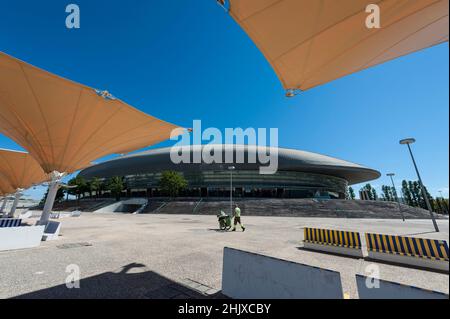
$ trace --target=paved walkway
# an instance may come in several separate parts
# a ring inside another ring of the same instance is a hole
[[[397,220],[266,217],[242,217],[247,228],[246,232],[221,232],[217,230],[216,216],[91,214],[86,213],[78,218],[69,217],[61,219],[63,226],[60,239],[52,242],[45,242],[38,248],[28,250],[4,252],[0,253],[0,298],[21,297],[46,298],[54,297],[119,298],[220,298],[223,247],[227,246],[255,252],[341,272],[344,291],[352,298],[358,298],[354,274],[364,274],[369,262],[362,260],[303,250],[300,246],[303,234],[302,228],[308,226],[415,236],[449,240],[449,221],[438,221],[443,232],[434,234],[431,222],[427,220],[415,220],[404,223]],[[445,274],[379,263],[381,279],[449,293],[449,277]],[[81,273],[81,288],[68,290],[65,285],[66,267],[72,264],[78,265]]]

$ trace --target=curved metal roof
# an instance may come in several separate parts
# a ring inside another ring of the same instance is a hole
[[[216,150],[220,155],[222,162],[209,164],[203,161],[195,163],[193,158],[200,158],[201,153],[205,151],[205,145],[201,146],[187,146],[179,148],[179,150],[188,153],[191,163],[184,163],[176,164],[172,162],[170,154],[172,148],[164,148],[147,151],[131,155],[121,157],[98,164],[81,171],[79,175],[88,179],[93,177],[106,178],[113,176],[121,176],[142,174],[160,172],[166,170],[172,170],[181,172],[226,170],[231,165],[235,166],[237,170],[259,170],[260,166],[268,166],[258,160],[258,152],[263,152],[265,148],[256,146],[232,145],[216,145]],[[359,183],[379,178],[382,175],[377,171],[354,163],[315,153],[297,150],[281,148],[270,148],[270,152],[278,152],[278,171],[294,171],[315,173],[343,178],[351,184]],[[237,163],[236,160],[232,163],[225,163],[225,153],[228,151],[233,151],[233,158],[236,159],[236,151],[242,151],[244,155],[244,163]],[[256,156],[256,163],[248,163],[248,157]]]

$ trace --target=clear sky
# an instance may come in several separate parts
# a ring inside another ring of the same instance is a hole
[[[273,70],[249,38],[226,12],[212,0],[184,1],[130,0],[126,1],[98,0],[80,0],[12,1],[0,0],[0,50],[49,71],[95,88],[106,89],[114,95],[145,112],[185,127],[191,127],[194,119],[202,120],[203,127],[232,128],[238,127],[279,128],[279,146],[316,152],[351,161],[379,170],[384,176],[371,183],[378,188],[389,183],[386,173],[395,171],[397,185],[404,179],[415,179],[415,174],[406,148],[399,145],[399,139],[412,136],[418,140],[413,147],[423,179],[433,195],[439,195],[439,189],[448,197],[449,169],[449,49],[446,43],[332,82],[305,92],[293,99],[285,98],[283,89]],[[79,4],[81,11],[81,28],[68,30],[65,26],[65,8],[70,3]],[[0,148],[22,149],[9,139],[0,135]],[[39,198],[42,188],[27,193]]]

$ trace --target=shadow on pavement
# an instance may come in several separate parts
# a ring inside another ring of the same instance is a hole
[[[209,231],[213,231],[223,233],[227,233],[231,231],[227,230],[229,231],[225,230],[222,230],[217,228],[217,229],[210,228],[206,229]]]
[[[426,231],[428,232],[423,232],[408,234],[402,234],[397,236],[416,236],[430,234],[438,233],[435,231]]]
[[[311,252],[316,253],[333,256],[347,258],[351,259],[360,260],[364,259],[364,258],[342,254],[336,252],[320,251],[303,247],[296,247],[298,250]]]
[[[14,297],[13,299],[75,299],[208,299],[227,298],[219,292],[211,295],[206,295],[189,287],[180,284],[156,273],[152,271],[142,271],[146,266],[142,264],[133,263],[123,267],[119,273],[108,272],[98,275],[86,278],[80,280],[80,288],[68,289],[65,284],[40,290]]]

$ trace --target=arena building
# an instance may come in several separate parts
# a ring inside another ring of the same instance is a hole
[[[223,159],[226,152],[232,152],[235,163],[216,163],[208,164],[204,161],[174,164],[171,159],[170,152],[171,148],[156,149],[136,154],[124,156],[92,166],[80,172],[79,176],[89,180],[95,177],[106,180],[114,176],[124,177],[128,196],[137,197],[155,197],[164,196],[159,189],[159,180],[163,171],[176,171],[182,174],[188,182],[188,187],[181,195],[185,197],[229,197],[231,175],[232,173],[234,197],[305,198],[345,198],[346,190],[349,185],[366,182],[380,177],[380,172],[357,164],[327,156],[309,152],[290,149],[277,148],[278,156],[278,172],[270,175],[260,174],[260,167],[268,165],[260,162],[257,155],[261,148],[256,146],[232,145],[219,145]],[[189,153],[190,159],[200,158],[205,146],[189,146],[181,148],[183,152]],[[236,152],[242,152],[244,160],[236,161]],[[249,159],[257,159],[255,163],[250,163]],[[229,169],[234,166],[234,170]]]

